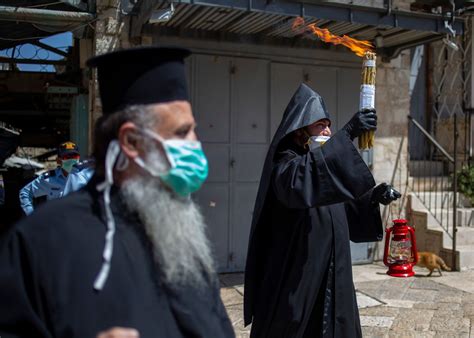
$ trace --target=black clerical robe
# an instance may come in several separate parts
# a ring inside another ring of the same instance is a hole
[[[350,239],[358,242],[379,240],[383,237],[379,207],[371,202],[371,195],[375,182],[369,170],[345,131],[338,132],[321,147],[308,151],[295,144],[291,133],[322,118],[329,118],[321,98],[306,86],[302,85],[290,102],[267,155],[255,207],[248,252],[245,279],[244,307],[246,324],[252,323],[252,337],[286,338],[299,337],[361,337],[361,331],[352,275],[350,248]]]
[[[14,337],[35,337],[93,338],[99,332],[114,326],[137,328],[142,338],[173,337],[234,337],[233,330],[220,298],[217,277],[209,281],[206,287],[199,289],[166,285],[161,282],[159,269],[154,261],[150,244],[138,219],[126,214],[116,195],[112,197],[112,209],[115,215],[116,229],[110,273],[102,291],[94,291],[93,284],[101,268],[106,229],[102,199],[91,184],[85,189],[59,200],[52,201],[18,224],[11,231],[0,243],[0,334],[1,338]]]

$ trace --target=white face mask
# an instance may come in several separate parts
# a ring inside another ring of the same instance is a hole
[[[309,146],[309,150],[312,150],[317,148],[321,146],[330,139],[330,136],[311,136],[308,142]]]

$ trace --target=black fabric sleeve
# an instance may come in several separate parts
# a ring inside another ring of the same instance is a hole
[[[40,286],[35,276],[35,271],[34,254],[25,241],[19,232],[13,232],[0,240],[0,337],[4,338],[23,337],[29,337],[48,338],[53,336],[47,330],[45,322],[41,317],[44,309],[41,304],[41,295]]]
[[[349,228],[350,240],[356,243],[380,241],[383,237],[383,226],[380,211],[380,207],[378,203],[373,203],[371,200],[373,188],[357,200],[349,201],[345,203],[345,207]]]
[[[340,131],[321,147],[301,155],[292,150],[288,150],[278,153],[275,159],[276,164],[272,174],[272,186],[278,200],[288,208],[301,209],[344,202],[353,199],[357,199],[374,186],[375,182],[370,171],[345,131]]]

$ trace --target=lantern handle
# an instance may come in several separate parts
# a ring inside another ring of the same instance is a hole
[[[410,233],[412,245],[411,249],[412,251],[412,256],[414,257],[414,261],[412,262],[412,266],[414,266],[416,265],[418,261],[418,257],[416,244],[415,229],[412,227],[407,225],[408,229]]]
[[[387,266],[391,265],[388,263],[388,254],[390,238],[390,235],[393,229],[393,227],[390,227],[385,229],[386,232],[384,252],[383,261],[386,266]]]

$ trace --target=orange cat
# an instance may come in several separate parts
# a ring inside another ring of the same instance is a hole
[[[440,276],[442,276],[441,269],[445,271],[451,271],[451,270],[440,257],[433,253],[429,252],[418,252],[418,262],[416,265],[423,267],[425,267],[430,270],[430,273],[426,276],[430,277],[433,272],[436,268],[439,272]]]

